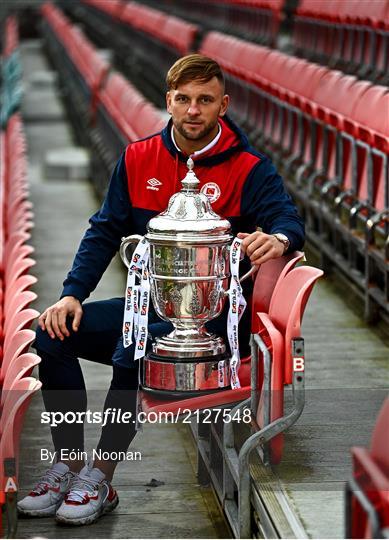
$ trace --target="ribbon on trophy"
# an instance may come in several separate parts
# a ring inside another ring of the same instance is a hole
[[[134,361],[145,356],[148,333],[148,315],[150,295],[150,284],[148,266],[150,243],[143,237],[139,242],[132,256],[128,271],[126,288],[124,314],[123,321],[123,344],[125,348],[129,347],[133,342],[132,337],[133,333],[136,342],[135,347]],[[136,273],[140,273],[140,284],[136,285]]]
[[[148,317],[150,297],[150,283],[148,265],[148,261],[144,261],[142,264],[142,271],[140,284],[138,288],[138,295],[137,293],[138,301],[137,312],[134,317],[136,324],[134,320],[134,336],[136,336],[136,343],[134,356],[134,360],[137,360],[145,355],[148,332]],[[147,253],[147,260],[148,258],[148,251]]]
[[[231,380],[231,389],[237,389],[241,387],[238,375],[238,371],[240,364],[240,356],[239,347],[238,328],[239,322],[247,304],[242,292],[242,288],[239,279],[239,266],[242,240],[234,237],[230,252],[230,266],[231,278],[230,287],[228,291],[229,301],[230,302],[227,321],[227,331],[231,354],[230,364]]]

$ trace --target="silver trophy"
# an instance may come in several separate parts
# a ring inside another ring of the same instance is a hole
[[[146,238],[150,244],[149,262],[151,297],[156,312],[163,320],[170,321],[175,328],[170,334],[157,338],[152,346],[152,351],[143,358],[142,380],[144,389],[161,394],[189,396],[228,388],[230,384],[229,356],[226,352],[226,346],[222,338],[207,332],[204,324],[221,314],[224,305],[230,275],[229,266],[229,249],[233,238],[229,221],[222,218],[214,212],[207,196],[198,190],[199,181],[193,170],[193,161],[190,157],[187,164],[189,170],[182,182],[182,189],[170,198],[167,209],[148,222]],[[129,245],[138,243],[143,237],[132,235],[122,239],[120,255],[129,269],[131,258],[127,253]],[[253,269],[239,280],[244,280],[252,273]]]

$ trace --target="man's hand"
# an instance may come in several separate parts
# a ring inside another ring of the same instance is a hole
[[[256,265],[260,265],[271,259],[279,257],[283,255],[285,247],[283,243],[278,240],[275,236],[266,234],[260,231],[256,231],[250,234],[246,233],[238,233],[238,238],[243,240],[241,247],[242,251],[249,257],[252,264]]]
[[[80,301],[74,297],[70,296],[66,296],[53,305],[46,309],[41,315],[38,320],[39,326],[44,332],[46,329],[51,338],[57,337],[62,341],[65,337],[70,335],[66,325],[66,320],[68,316],[73,317],[72,330],[77,332],[82,316],[83,312]]]

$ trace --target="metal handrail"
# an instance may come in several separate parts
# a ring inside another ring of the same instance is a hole
[[[224,425],[223,444],[226,451],[226,463],[237,483],[238,491],[238,523],[236,528],[239,532],[239,538],[247,538],[251,535],[250,488],[250,478],[249,459],[252,451],[259,446],[267,443],[273,438],[287,429],[295,423],[303,411],[305,403],[305,378],[304,371],[294,371],[292,385],[293,391],[294,407],[290,413],[270,423],[271,369],[271,362],[269,350],[259,335],[255,334],[251,337],[252,355],[252,395],[253,397],[253,385],[256,389],[257,381],[254,377],[257,372],[257,365],[258,359],[257,348],[263,353],[264,365],[264,388],[266,392],[265,399],[264,427],[249,437],[242,446],[238,455],[235,450],[233,428],[233,423]],[[302,358],[304,349],[304,339],[295,337],[292,341],[292,358]],[[231,417],[238,411],[248,405],[252,408],[252,397],[251,397],[233,407]],[[267,466],[266,451],[265,449],[263,462]],[[237,470],[235,470],[235,463],[237,463]]]
[[[250,534],[250,477],[249,460],[251,452],[260,445],[264,445],[277,435],[283,432],[294,424],[300,416],[304,408],[305,402],[305,379],[304,372],[294,372],[292,385],[293,389],[294,403],[294,408],[289,414],[278,419],[266,426],[258,432],[254,434],[245,441],[239,453],[239,488],[238,492],[239,502],[239,524],[240,538],[248,538]]]

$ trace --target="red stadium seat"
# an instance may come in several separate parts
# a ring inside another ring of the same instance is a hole
[[[360,74],[372,73],[375,78],[385,74],[385,48],[388,42],[387,36],[383,33],[389,22],[387,0],[375,0],[371,2],[356,2],[352,0],[332,0],[322,1],[315,0],[311,2],[301,2],[297,11],[293,39],[296,50],[301,54],[322,62],[330,62],[349,72],[355,72],[359,70]]]
[[[7,505],[8,529],[7,537],[16,537],[17,519],[17,513],[16,506],[19,448],[20,434],[25,413],[31,399],[34,393],[41,388],[42,384],[34,379],[29,377],[16,381],[11,390],[7,393],[0,421],[0,505]]]
[[[19,312],[28,308],[31,303],[36,300],[37,296],[34,292],[25,290],[16,295],[9,304],[8,310],[5,314],[4,331],[6,335],[9,329],[13,327],[15,318],[17,317]]]
[[[4,298],[4,307],[6,313],[10,308],[10,306],[13,302],[15,297],[16,297],[22,292],[28,289],[38,281],[36,277],[31,275],[23,275],[12,281],[10,285],[6,284]]]
[[[260,266],[255,278],[252,299],[252,333],[258,333],[256,312],[261,312],[268,313],[271,299],[278,281],[281,281],[284,277],[297,263],[303,259],[304,254],[300,252],[294,252],[279,258],[270,260]]]
[[[4,348],[7,348],[14,335],[20,330],[29,329],[33,321],[39,316],[39,312],[34,309],[28,308],[24,308],[11,314],[7,318],[9,317],[9,321],[7,325],[7,332],[4,338]]]
[[[4,348],[4,355],[3,360],[1,366],[0,376],[0,380],[3,381],[7,372],[9,368],[15,360],[17,356],[27,352],[29,347],[35,339],[35,332],[25,329],[16,332],[6,348]]]
[[[165,25],[163,27],[163,38],[174,46],[178,50],[180,54],[185,55],[191,51],[192,45],[198,30],[196,26],[176,18],[176,17],[171,16],[166,19]]]
[[[312,291],[314,285],[318,278],[324,274],[321,270],[308,266],[292,267],[298,261],[292,260],[286,267],[278,280],[272,296],[268,313],[257,313],[262,335],[267,334],[264,339],[271,353],[271,389],[270,396],[266,396],[266,392],[262,391],[256,419],[259,426],[264,428],[264,410],[266,397],[270,400],[270,416],[269,421],[273,422],[284,415],[284,385],[292,382],[293,367],[292,362],[292,340],[301,336],[300,328],[306,304]],[[283,446],[283,435],[279,434],[269,442],[270,458],[272,463],[277,464],[281,461]]]
[[[13,249],[10,252],[6,261],[6,267],[5,269],[6,275],[8,271],[9,273],[8,267],[12,267],[17,260],[27,257],[33,253],[35,251],[33,247],[29,245],[24,244],[21,246],[17,246]]]
[[[20,380],[26,377],[30,377],[31,373],[35,366],[39,364],[41,360],[39,356],[33,353],[25,353],[16,357],[14,361],[7,371],[3,384],[2,390],[1,401],[1,407],[3,407],[8,391],[10,391],[15,382]]]
[[[9,56],[18,48],[19,44],[18,27],[17,20],[15,16],[8,16],[5,21],[3,49],[3,54],[5,58]]]
[[[161,116],[151,104],[146,103],[142,108],[139,115],[137,116],[134,115],[132,119],[132,124],[135,130],[138,134],[138,137],[141,138],[147,137],[161,130],[165,126],[165,122]]]
[[[345,174],[345,179],[344,186],[346,194],[338,199],[339,208],[346,208],[346,213],[357,200],[366,202],[372,207],[374,203],[374,193],[377,194],[380,180],[375,178],[369,172],[369,161],[371,158],[371,148],[374,144],[376,134],[378,136],[377,140],[381,140],[383,133],[378,134],[376,130],[368,126],[371,125],[377,125],[381,129],[387,129],[385,122],[385,115],[382,115],[382,108],[384,97],[388,90],[385,86],[372,86],[367,88],[355,103],[349,119],[344,119],[344,124],[345,130],[348,134],[348,138],[354,153],[354,165],[350,161],[348,170]],[[381,173],[378,174],[379,178],[381,178]],[[385,162],[382,164],[385,169]]]
[[[6,151],[6,133],[0,130],[0,153],[2,157],[2,165],[0,168],[0,201],[4,201],[5,195],[6,186],[6,182],[8,171],[7,169],[8,163]],[[4,256],[5,234],[4,211],[4,204],[0,204],[0,268],[3,268],[4,262]]]
[[[99,93],[99,98],[107,113],[111,120],[121,132],[126,141],[130,142],[139,139],[138,135],[134,130],[130,123],[125,119],[131,115],[136,114],[138,108],[136,105],[135,100],[138,96],[136,92],[130,84],[120,74],[112,74],[109,78],[106,86]],[[143,98],[139,95],[138,102],[144,104]]]
[[[300,327],[307,301],[314,285],[318,278],[323,275],[322,270],[313,267],[305,266],[300,266],[289,271],[276,288],[275,293],[272,297],[269,309],[269,315],[275,326],[284,334],[286,343],[290,344],[292,339],[300,336]],[[291,384],[293,371],[291,355],[291,350],[287,347],[285,351],[285,384]]]

